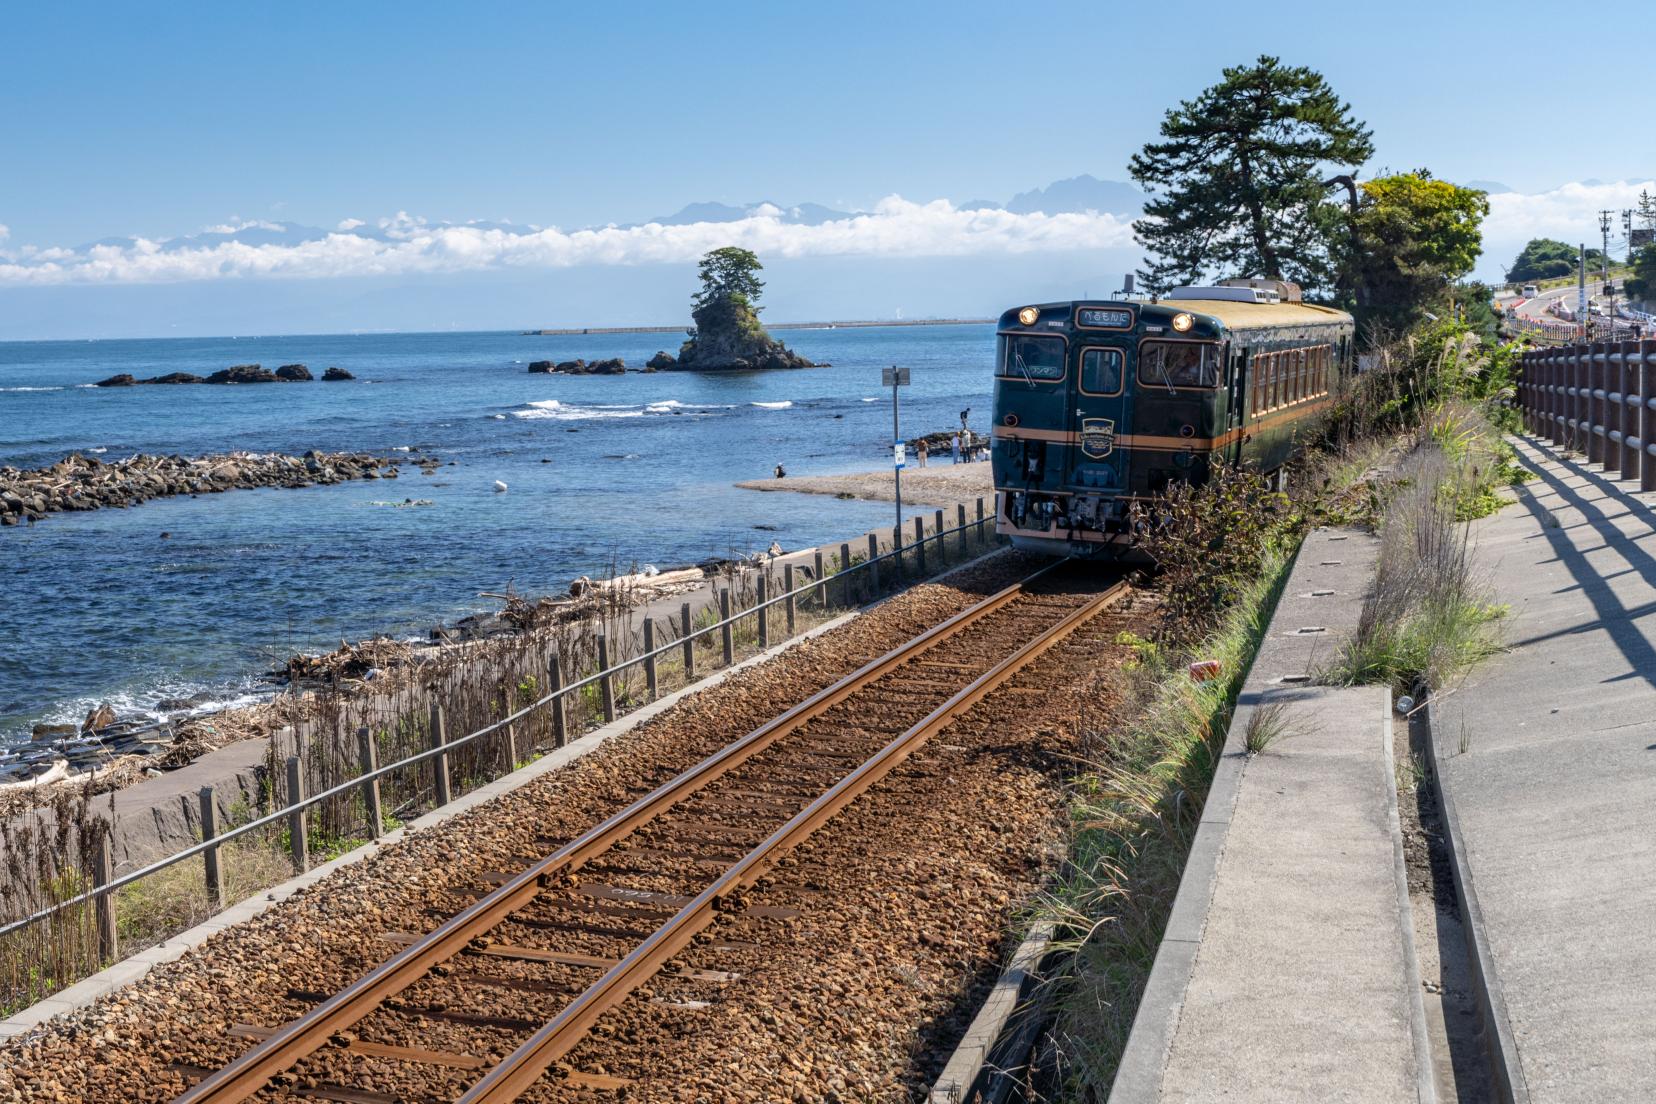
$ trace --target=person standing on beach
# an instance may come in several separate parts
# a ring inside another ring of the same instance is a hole
[[[923,468],[927,466],[928,454],[928,443],[923,437],[918,443],[917,452],[918,467]]]
[[[952,463],[956,465],[961,464],[961,449],[962,443],[960,433],[955,433],[951,439],[951,445]]]

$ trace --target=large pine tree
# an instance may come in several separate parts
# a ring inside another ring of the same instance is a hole
[[[1325,178],[1335,170],[1354,171],[1373,154],[1371,134],[1317,72],[1304,67],[1284,67],[1277,58],[1262,55],[1253,66],[1225,69],[1221,82],[1167,113],[1161,127],[1162,141],[1149,143],[1130,162],[1131,176],[1152,195],[1143,218],[1133,224],[1138,242],[1150,253],[1140,276],[1153,291],[1214,277],[1262,276],[1295,281],[1313,293],[1330,289],[1337,265],[1329,229],[1338,223],[1330,211]]]

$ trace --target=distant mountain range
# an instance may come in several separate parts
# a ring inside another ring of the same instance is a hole
[[[212,227],[199,233],[179,236],[156,243],[161,252],[172,253],[190,250],[208,250],[232,242],[247,246],[297,246],[326,239],[330,234],[345,234],[380,242],[397,241],[420,231],[459,226],[522,235],[536,233],[541,227],[492,221],[450,222],[424,222],[403,215],[373,223],[348,219],[333,230],[286,221],[254,220],[231,226]],[[1108,213],[1126,217],[1138,216],[1145,200],[1144,194],[1131,184],[1083,175],[1017,194],[1007,201],[973,200],[956,205],[959,210],[1003,210],[1017,214]],[[783,223],[813,226],[854,217],[858,214],[810,202],[789,205],[761,202],[740,206],[711,201],[691,203],[673,214],[649,220],[663,226],[732,222],[758,215],[763,209],[775,209]],[[76,248],[78,254],[103,246],[130,251],[139,245],[136,237],[108,237]],[[622,229],[644,224],[629,224]]]
[[[979,199],[956,204],[959,210],[1004,210],[1018,214],[1044,213],[1048,214],[1097,212],[1136,217],[1141,212],[1146,196],[1130,183],[1103,180],[1084,174],[1015,195],[1007,202]],[[712,202],[691,203],[672,215],[656,217],[649,222],[669,226],[736,221],[756,215],[765,207],[780,210],[780,221],[791,224],[814,225],[853,217],[857,213],[838,210],[816,203],[790,205],[764,201],[741,206]]]

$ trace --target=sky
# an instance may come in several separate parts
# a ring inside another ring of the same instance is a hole
[[[0,59],[0,338],[673,322],[693,285],[692,252],[735,237],[767,256],[772,319],[990,313],[1041,292],[1105,294],[1138,259],[1125,216],[971,216],[957,209],[1083,174],[1118,181],[1167,108],[1265,51],[1321,71],[1376,135],[1372,171],[1426,167],[1445,180],[1501,182],[1517,197],[1495,197],[1484,275],[1496,275],[1530,231],[1580,240],[1597,231],[1593,210],[1623,204],[1656,174],[1656,150],[1638,135],[1656,107],[1650,82],[1620,81],[1600,97],[1606,63],[1598,49],[1547,49],[1560,17],[1556,5],[1200,3],[1178,5],[895,3],[871,4],[55,4],[12,7]],[[352,234],[288,254],[229,248],[187,262],[144,245],[86,249],[106,237],[156,243],[217,228],[286,221],[332,230],[360,222],[379,242]],[[580,236],[578,230],[643,223],[699,201],[817,203],[866,217],[817,228],[761,217],[735,229],[710,225]],[[511,224],[491,239],[476,222]],[[1531,60],[1546,47],[1545,81]],[[41,264],[76,270],[46,279]]]

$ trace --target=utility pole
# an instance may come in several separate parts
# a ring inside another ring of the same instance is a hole
[[[1625,208],[1622,213],[1622,224],[1627,237],[1627,248],[1628,262],[1631,266],[1634,251],[1632,234],[1633,226],[1633,211]]]

